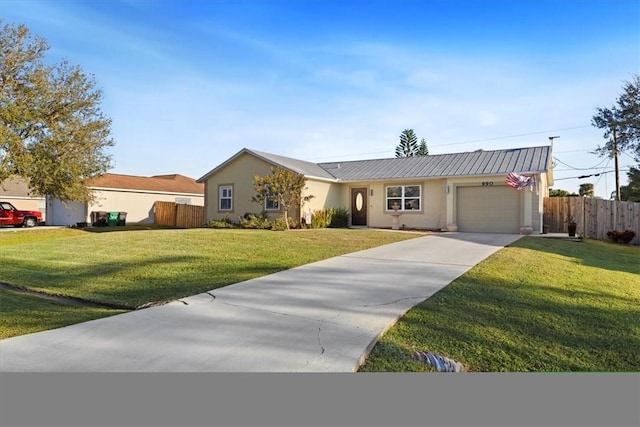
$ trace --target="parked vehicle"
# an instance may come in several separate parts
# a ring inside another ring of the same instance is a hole
[[[12,225],[16,227],[33,227],[42,222],[42,213],[39,211],[23,210],[19,210],[10,203],[5,201],[0,201],[0,225]]]

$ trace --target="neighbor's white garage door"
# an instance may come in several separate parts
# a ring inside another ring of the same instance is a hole
[[[464,232],[484,232],[519,233],[521,224],[520,203],[521,192],[511,187],[505,186],[476,186],[472,187],[457,187],[457,222],[458,230]]]
[[[83,222],[87,221],[86,214],[86,208],[84,202],[76,202],[70,201],[65,204],[61,201],[56,199],[49,199],[48,201],[46,223],[47,225],[66,226],[76,225],[79,222]]]

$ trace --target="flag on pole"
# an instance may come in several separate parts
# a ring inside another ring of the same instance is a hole
[[[511,172],[506,176],[505,183],[510,186],[519,190],[521,190],[529,186],[534,187],[536,184],[534,176],[525,176],[521,175]]]

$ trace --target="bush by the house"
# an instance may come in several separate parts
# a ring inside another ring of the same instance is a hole
[[[626,229],[628,230],[621,231],[615,230],[607,232],[607,237],[615,243],[621,243],[628,244],[635,236],[635,231]]]
[[[348,227],[349,215],[349,211],[345,208],[331,208],[327,209],[317,210],[312,212],[310,228],[344,228]]]
[[[329,209],[331,212],[331,217],[329,225],[330,228],[347,228],[349,223],[349,210],[345,208],[338,208],[334,209]]]
[[[282,216],[271,221],[271,230],[278,231],[283,231],[287,230],[287,224],[285,218]],[[289,220],[289,229],[301,229],[301,223],[290,217],[289,216],[288,222]]]
[[[311,217],[311,223],[306,225],[312,228],[326,228],[328,224],[327,219],[327,209],[317,210],[312,212]]]
[[[207,222],[207,227],[212,228],[236,228],[238,224],[236,224],[225,215],[224,219],[218,220],[212,219]]]
[[[243,216],[239,218],[240,225],[242,228],[253,229],[269,229],[272,227],[272,223],[265,211],[260,214],[247,213]]]

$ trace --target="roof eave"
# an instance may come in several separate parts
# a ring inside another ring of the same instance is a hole
[[[250,152],[250,150],[243,148],[235,154],[228,159],[211,170],[204,175],[200,178],[195,181],[202,184],[205,181],[211,176],[215,174],[218,171],[223,168],[230,163],[246,152]],[[256,154],[250,153],[254,156]]]
[[[468,178],[494,176],[505,175],[508,173],[485,173],[487,174],[451,175],[425,176],[403,177],[392,177],[370,178],[348,179],[340,179],[334,182],[346,183],[367,182],[401,181],[422,180],[448,179],[461,178]],[[540,170],[536,171],[519,171],[518,174],[537,174],[548,173],[544,170]]]
[[[303,175],[304,177],[308,179],[312,179],[318,181],[333,183],[334,183],[343,182],[338,179],[332,179],[324,177],[319,177],[311,175]]]
[[[89,188],[96,191],[114,191],[127,192],[140,193],[163,194],[167,194],[186,195],[200,197],[204,197],[204,193],[198,193],[184,192],[168,190],[150,190],[138,189],[124,188],[102,187],[98,187],[90,186]]]

